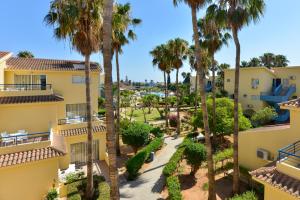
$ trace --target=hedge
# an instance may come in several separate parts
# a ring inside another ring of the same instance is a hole
[[[183,156],[185,150],[185,146],[190,142],[191,142],[190,136],[187,136],[176,151],[172,156],[169,161],[165,166],[163,170],[163,174],[168,177],[169,176],[171,176],[176,171],[177,167]]]
[[[141,150],[134,156],[127,161],[126,164],[126,168],[129,175],[127,179],[132,180],[138,176],[138,172],[141,168],[142,166],[148,158],[151,152],[156,151],[163,145],[163,138],[157,138],[152,141],[145,147]]]
[[[256,193],[252,191],[248,191],[240,195],[236,195],[232,198],[229,200],[258,200],[258,198],[256,194],[254,194]]]
[[[169,195],[169,199],[172,200],[182,200],[182,198],[180,184],[178,177],[172,176],[171,176],[167,178],[167,186]]]
[[[99,194],[99,196],[97,200],[110,200],[110,187],[108,183],[106,182],[100,182],[98,186]]]

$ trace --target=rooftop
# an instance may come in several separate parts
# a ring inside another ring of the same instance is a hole
[[[63,101],[64,99],[64,98],[53,94],[51,95],[44,95],[26,96],[4,96],[0,97],[0,104],[14,104],[31,103],[48,102],[56,102]]]
[[[37,58],[22,58],[12,57],[7,60],[7,65],[6,70],[38,70],[59,71],[83,71],[84,69],[84,62],[81,61],[67,60],[43,59]],[[101,71],[99,64],[92,62],[91,63],[91,71]]]
[[[0,168],[5,167],[11,166],[19,164],[27,163],[36,161],[43,160],[56,157],[62,156],[65,154],[64,153],[52,147],[44,147],[46,148],[35,149],[24,151],[13,153],[6,154],[0,155]]]
[[[277,170],[275,164],[277,163],[273,163],[273,165],[265,167],[260,168],[251,172],[250,174],[255,178],[259,180],[267,183],[272,185],[273,186],[298,198],[300,197],[300,181],[285,174],[278,171]]]
[[[87,128],[85,127],[81,127],[83,128],[78,128],[62,130],[59,131],[59,134],[66,137],[67,136],[76,136],[80,135],[87,134]],[[98,125],[93,127],[93,132],[104,132],[106,131],[106,127],[102,125]]]
[[[0,59],[1,59],[10,54],[10,52],[6,52],[0,51]]]
[[[299,98],[285,102],[284,102],[279,105],[285,107],[290,108],[299,108],[300,106],[300,98]]]

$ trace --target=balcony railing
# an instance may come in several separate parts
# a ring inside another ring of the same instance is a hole
[[[43,90],[48,90],[52,89],[52,85],[50,84],[43,85],[41,84],[0,84],[0,91],[22,91]]]
[[[19,145],[22,144],[36,143],[44,141],[49,141],[50,139],[50,133],[48,132],[44,132],[40,133],[24,134],[7,134],[7,136],[1,136],[0,139],[0,147],[13,146]]]
[[[287,146],[283,148],[278,151],[278,161],[281,162],[288,160],[288,162],[295,166],[300,167],[300,141],[298,141],[294,143]]]
[[[87,121],[87,118],[85,117],[78,117],[80,116],[72,118],[59,119],[58,121],[58,125],[74,124],[82,123]],[[104,118],[104,116],[98,115],[93,115],[92,118],[93,121],[100,120]]]

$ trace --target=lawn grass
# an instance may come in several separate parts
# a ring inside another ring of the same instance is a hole
[[[151,121],[160,120],[160,116],[159,112],[155,109],[152,109],[150,114],[148,114],[148,109],[145,109],[147,122]],[[133,119],[138,122],[144,122],[144,118],[143,111],[142,109],[136,109],[135,111],[134,109],[133,115]],[[132,108],[127,108],[126,111],[126,115],[129,119],[130,116],[130,113]]]

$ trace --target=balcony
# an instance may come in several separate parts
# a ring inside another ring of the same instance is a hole
[[[76,116],[73,118],[69,118],[59,119],[58,121],[58,125],[76,124],[84,123],[87,122],[87,118],[86,117]],[[92,116],[92,121],[99,121],[103,120],[104,117],[96,114]]]
[[[0,147],[6,147],[22,145],[27,144],[35,143],[39,143],[45,141],[50,141],[50,132],[36,133],[26,134],[25,132],[23,133],[12,133],[14,134],[1,133],[0,143]]]
[[[0,84],[0,96],[24,96],[43,95],[48,95],[53,94],[52,89],[52,85],[50,84],[44,84],[46,85],[38,84]]]
[[[278,161],[276,166],[277,170],[287,175],[300,180],[300,141],[298,141],[294,143],[287,146],[283,148],[278,151]]]

